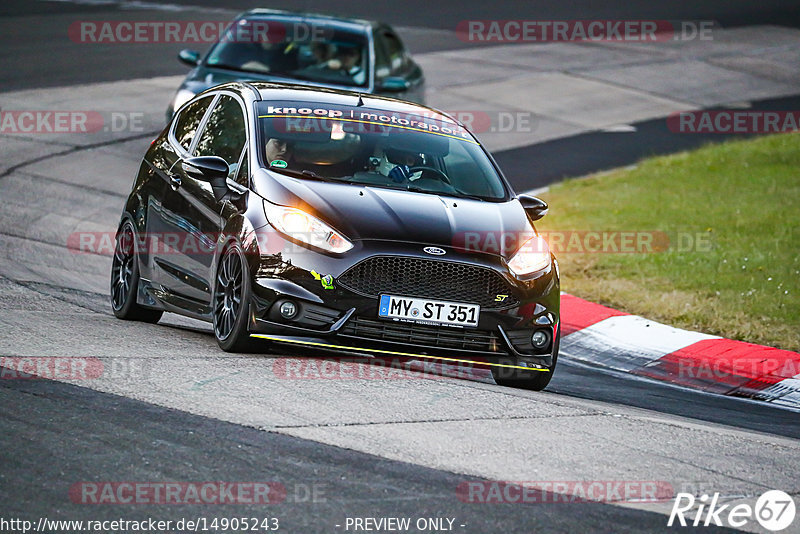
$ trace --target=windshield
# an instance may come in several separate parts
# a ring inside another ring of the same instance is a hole
[[[206,64],[212,67],[275,75],[322,83],[357,87],[366,86],[369,78],[368,73],[369,58],[366,35],[322,26],[317,23],[304,29],[308,25],[277,20],[241,19],[230,26],[223,37],[213,48],[206,59]]]
[[[508,194],[502,180],[483,149],[467,131],[450,119],[433,112],[428,114],[392,112],[360,106],[342,106],[304,102],[264,102],[258,104],[257,110],[262,139],[262,160],[271,170],[309,179],[327,180],[459,197],[472,197],[487,200],[505,200]]]

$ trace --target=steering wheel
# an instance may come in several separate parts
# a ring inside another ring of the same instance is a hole
[[[438,169],[432,167],[426,166],[413,166],[408,169],[410,173],[430,171],[436,174],[438,179],[444,183],[452,186],[451,182],[449,178],[445,173]]]

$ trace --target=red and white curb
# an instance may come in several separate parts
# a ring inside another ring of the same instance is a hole
[[[597,304],[566,294],[562,294],[561,308],[562,336],[560,351],[563,356],[591,364],[712,393],[753,398],[792,408],[800,408],[800,354],[793,352],[675,328]]]

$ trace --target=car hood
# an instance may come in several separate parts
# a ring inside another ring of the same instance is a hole
[[[256,191],[262,196],[277,204],[297,207],[317,216],[341,232],[351,241],[368,240],[400,241],[434,246],[463,248],[472,252],[481,252],[510,258],[525,239],[532,235],[532,227],[519,201],[493,202],[395,190],[376,187],[298,179],[266,171],[273,179],[256,180]]]

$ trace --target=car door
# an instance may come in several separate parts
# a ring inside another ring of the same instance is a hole
[[[223,226],[223,204],[215,199],[210,184],[193,178],[187,175],[178,161],[172,168],[173,180],[177,178],[179,182],[167,196],[164,202],[164,213],[170,215],[167,221],[169,232],[178,238],[172,240],[178,244],[162,259],[161,268],[170,280],[172,292],[186,299],[189,306],[192,300],[204,306],[210,303],[212,290],[211,277],[216,241]],[[191,146],[191,156],[220,156],[231,166],[230,178],[234,178],[246,140],[244,108],[232,93],[221,93],[216,98],[200,124],[200,130]],[[181,161],[190,155],[184,154]],[[199,314],[204,311],[198,307]]]
[[[184,216],[177,191],[181,176],[179,172],[180,162],[188,157],[204,118],[216,96],[210,95],[191,103],[180,111],[172,123],[166,139],[157,146],[150,163],[156,176],[148,184],[146,227],[147,246],[143,247],[140,256],[142,264],[142,277],[158,284],[171,293],[179,288],[179,282],[176,278],[175,254],[170,250],[178,246],[177,240],[181,237],[174,230],[179,224],[176,219]]]

